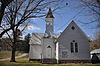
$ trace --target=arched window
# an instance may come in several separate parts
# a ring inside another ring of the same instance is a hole
[[[75,40],[72,41],[75,42]]]
[[[78,45],[79,44],[75,43],[75,51],[77,54],[78,50]]]
[[[52,49],[50,45],[48,46],[47,47],[46,52],[46,56],[47,58],[51,58],[52,56]]]
[[[71,46],[70,44],[71,49],[71,53],[75,52],[74,51],[73,43],[71,41]]]
[[[51,46],[46,47],[49,48],[51,48]]]
[[[70,49],[71,53],[77,53],[78,51],[78,43],[74,40],[70,43],[70,47],[71,51]]]

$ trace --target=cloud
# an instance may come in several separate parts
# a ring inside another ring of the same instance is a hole
[[[34,26],[27,26],[27,28],[25,29],[30,30],[41,30],[41,28]]]

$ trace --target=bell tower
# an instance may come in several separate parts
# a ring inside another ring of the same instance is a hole
[[[51,8],[49,8],[49,10],[47,14],[45,19],[46,23],[46,28],[45,33],[49,34],[48,35],[48,36],[52,36],[50,35],[54,33],[54,16],[53,16]]]

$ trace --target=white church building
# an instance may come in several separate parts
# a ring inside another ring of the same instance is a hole
[[[89,45],[89,40],[87,36],[86,35],[74,21],[71,22],[62,33],[58,35],[59,34],[54,34],[54,17],[50,8],[49,10],[45,20],[46,22],[46,28],[45,33],[32,33],[32,35],[29,43],[30,45],[29,56],[29,60],[32,61],[39,61],[43,63],[78,63],[82,62],[82,63],[86,62],[90,62],[90,58]]]

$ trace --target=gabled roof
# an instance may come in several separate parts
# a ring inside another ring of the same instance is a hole
[[[41,45],[41,40],[44,35],[44,33],[32,33],[32,34],[29,44],[37,44]]]
[[[74,26],[76,26],[80,32],[84,35],[87,40],[89,40],[89,38],[87,36],[77,24],[72,20],[71,22],[65,29],[58,38],[59,41],[59,38],[66,32],[64,31],[68,32],[68,28],[73,25]],[[73,27],[72,28],[73,30]]]
[[[47,34],[45,33],[32,33],[32,34],[29,44],[30,44],[34,45],[33,44],[37,45],[41,45],[42,44],[41,41],[43,38],[44,36],[45,38]],[[57,37],[60,35],[56,34],[51,35],[55,38],[59,38]]]
[[[46,18],[54,18],[54,16],[53,16],[51,8],[49,8],[49,10],[47,14]]]

